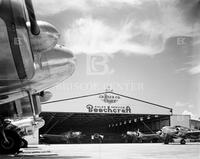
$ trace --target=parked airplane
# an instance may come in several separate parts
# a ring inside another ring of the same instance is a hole
[[[154,143],[161,142],[161,138],[160,138],[159,134],[154,133],[150,134],[145,134],[141,132],[138,130],[136,131],[127,131],[126,134],[122,134],[122,139],[123,137],[124,142],[130,142],[134,143],[136,142],[141,143],[150,142]]]
[[[58,44],[59,34],[54,26],[44,21],[37,21],[36,19],[31,0],[0,0],[0,153],[16,153],[22,146],[27,145],[27,141],[23,139],[23,136],[33,134],[35,130],[37,130],[44,125],[44,120],[38,117],[40,112],[41,112],[40,99],[44,102],[50,99],[52,95],[50,92],[46,92],[45,90],[59,83],[72,75],[75,69],[75,59],[72,53],[64,47]]]
[[[62,134],[41,134],[40,137],[40,143],[47,144],[64,144],[77,143],[81,143],[81,138],[82,138],[86,135],[81,134],[83,133],[79,131],[70,131],[66,132]]]
[[[91,142],[94,143],[102,143],[104,138],[104,135],[97,133],[95,133],[91,135]]]
[[[162,128],[160,132],[161,137],[164,139],[164,144],[169,144],[169,142],[173,142],[173,138],[174,139],[180,138],[181,140],[180,139],[180,144],[186,144],[186,140],[184,139],[200,139],[200,130],[193,130],[186,127],[180,126],[166,126]]]

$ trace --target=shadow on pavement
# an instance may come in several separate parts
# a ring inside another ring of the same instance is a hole
[[[49,155],[44,156],[40,155],[42,156],[32,155],[28,156],[24,155],[16,155],[18,156],[12,155],[0,155],[0,159],[30,159],[34,158],[45,159],[77,159],[92,158],[89,156],[56,156],[58,155],[51,156],[47,156]]]

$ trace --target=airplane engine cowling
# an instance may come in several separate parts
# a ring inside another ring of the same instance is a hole
[[[54,48],[57,43],[60,36],[60,35],[54,26],[46,22],[42,21],[37,21],[37,23],[40,29],[40,34],[38,35],[33,35],[31,32],[30,22],[27,22],[27,26],[29,31],[31,47],[32,47],[32,51],[35,53],[39,53],[48,51]]]
[[[48,51],[44,52],[40,54],[36,53],[34,55],[36,72],[32,82],[34,85],[33,89],[37,90],[37,93],[41,93],[40,92],[52,87],[71,76],[73,73],[75,69],[76,63],[76,59],[71,51],[64,47],[65,46],[56,45],[54,48]]]

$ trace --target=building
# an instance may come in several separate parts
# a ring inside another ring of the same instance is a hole
[[[192,129],[196,129],[200,130],[200,120],[196,120],[192,119],[190,121],[190,126]]]
[[[172,114],[172,109],[168,107],[133,98],[110,91],[111,92],[106,92],[89,95],[56,101],[44,103],[42,106],[42,111],[41,115],[45,119],[46,123],[44,127],[40,131],[40,133],[54,133],[52,134],[67,132],[65,131],[73,130],[93,133],[97,132],[106,133],[122,133],[128,131],[140,129],[140,131],[147,133],[151,133],[160,130],[163,126],[170,125],[170,117]]]
[[[92,134],[96,133],[105,134],[112,134],[112,136],[122,134],[128,131],[134,131],[139,130],[144,133],[155,133],[160,130],[164,126],[172,126],[179,125],[187,127],[195,128],[200,127],[200,122],[191,120],[189,115],[177,115],[173,114],[172,108],[134,98],[113,92],[114,91],[107,91],[105,92],[82,96],[54,101],[43,103],[41,116],[43,117],[46,123],[44,127],[40,129],[40,134],[61,134],[70,131],[79,131],[85,134]]]

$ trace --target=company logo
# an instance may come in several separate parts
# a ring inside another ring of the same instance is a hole
[[[90,104],[89,104],[85,107],[87,108],[89,113],[109,113],[124,114],[129,114],[131,113],[131,109],[130,106],[94,106]]]
[[[116,95],[109,94],[111,95],[104,93],[106,94],[99,95],[99,98],[106,103],[110,104],[115,103],[120,99],[120,96]]]
[[[110,74],[114,73],[114,70],[110,68],[109,64],[111,56],[109,56],[105,54],[101,54],[97,55],[87,55],[87,75],[101,75]]]

